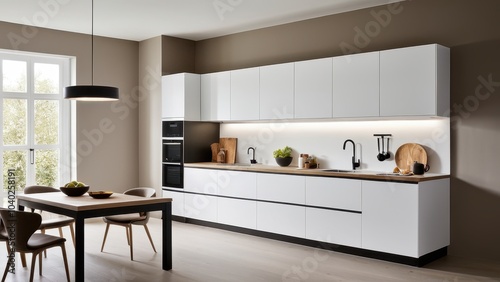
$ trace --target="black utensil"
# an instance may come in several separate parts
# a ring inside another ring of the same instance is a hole
[[[383,151],[381,154],[380,147],[380,138],[377,138],[378,148],[379,155],[378,153],[377,158],[380,161],[384,161],[385,159],[385,154],[384,156]],[[382,147],[384,147],[383,140],[383,136],[382,139]]]
[[[391,156],[389,150],[389,138],[387,138],[387,148],[386,152],[384,156],[385,159],[389,159]]]

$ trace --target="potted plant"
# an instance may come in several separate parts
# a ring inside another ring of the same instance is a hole
[[[293,159],[292,155],[291,157],[292,150],[290,147],[286,146],[282,149],[278,149],[274,151],[273,152],[273,156],[275,159],[278,165],[284,167],[289,166]]]

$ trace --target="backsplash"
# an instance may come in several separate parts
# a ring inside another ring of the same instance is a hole
[[[345,139],[352,139],[356,144],[356,159],[361,159],[361,170],[390,171],[395,167],[394,155],[401,144],[409,143],[419,143],[426,149],[431,172],[438,173],[450,173],[450,121],[446,118],[442,119],[404,120],[358,121],[332,121],[304,122],[222,123],[220,129],[221,137],[234,137],[238,138],[236,161],[240,163],[250,163],[251,155],[247,154],[247,149],[251,146],[256,148],[255,156],[259,164],[277,165],[272,154],[274,150],[288,146],[292,147],[294,160],[290,166],[297,166],[298,154],[305,153],[315,156],[321,168],[351,169],[352,145],[347,143],[346,150],[342,150]],[[381,162],[377,159],[378,150],[377,145],[377,138],[373,134],[392,134],[389,145],[390,158]]]

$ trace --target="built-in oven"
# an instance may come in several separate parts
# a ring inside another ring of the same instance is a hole
[[[163,139],[162,158],[162,162],[164,163],[177,164],[179,165],[183,163],[183,140],[179,139]]]
[[[211,161],[211,144],[219,141],[219,123],[186,121],[174,121],[164,120],[162,123],[162,189],[167,190],[171,188],[180,189],[184,189],[184,175],[183,171],[185,163],[196,162],[207,162]]]
[[[163,163],[162,166],[162,186],[164,187],[179,188],[183,188],[183,165],[181,164],[173,164]]]

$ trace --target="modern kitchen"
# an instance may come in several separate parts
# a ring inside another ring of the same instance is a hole
[[[99,36],[95,37],[95,82],[120,87],[120,101],[109,103],[75,103],[75,135],[77,148],[104,119],[109,119],[114,130],[104,131],[102,142],[93,146],[90,154],[77,153],[77,176],[93,186],[119,193],[134,187],[154,187],[157,197],[172,198],[172,271],[160,270],[161,254],[153,255],[146,240],[139,244],[133,261],[123,258],[131,270],[139,270],[151,255],[151,276],[135,276],[134,281],[364,281],[449,281],[494,281],[500,278],[500,229],[496,218],[500,211],[495,145],[500,138],[498,130],[498,71],[500,36],[494,16],[500,7],[496,1],[413,0],[384,3],[351,10],[198,39],[196,35],[162,34],[138,41]],[[14,46],[10,40],[0,42],[1,49],[76,56],[76,83],[89,83],[90,55],[84,46],[89,38],[84,34],[37,27],[36,35]],[[227,1],[223,23],[245,12],[247,1]],[[7,39],[11,33],[27,33],[24,25],[0,21],[0,34]],[[156,246],[161,245],[161,214],[153,212],[151,234]],[[101,255],[86,238],[86,254],[97,268]],[[255,249],[245,256],[245,248],[218,244],[250,240]],[[292,149],[288,164],[278,165],[277,151]],[[92,221],[89,225],[100,243],[103,222]],[[336,260],[346,261],[345,273],[333,266]],[[267,271],[261,264],[267,256],[273,260]],[[372,263],[372,276],[359,270]],[[307,270],[307,275],[293,270],[296,264]],[[103,281],[111,281],[113,275],[104,271]],[[189,248],[203,250],[198,259]],[[51,253],[45,265],[59,266],[60,261],[49,262]],[[124,234],[116,234],[116,240],[123,240]],[[139,229],[134,240],[142,235]]]

